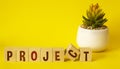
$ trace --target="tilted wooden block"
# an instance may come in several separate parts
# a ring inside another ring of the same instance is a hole
[[[71,44],[70,44],[66,50],[66,54],[65,55],[70,59],[74,61],[74,60],[79,59],[80,51]]]
[[[4,57],[5,61],[15,62],[16,60],[17,55],[16,54],[16,49],[14,48],[6,48],[5,51],[5,59]]]
[[[40,61],[40,53],[41,55],[40,50],[41,52],[40,48],[29,48],[29,61]]]
[[[17,61],[20,62],[24,62],[28,61],[28,48],[18,48],[17,51]]]
[[[44,62],[52,62],[52,48],[41,48],[41,61]]]
[[[64,62],[64,48],[53,48],[53,62]]]
[[[84,61],[82,62],[87,61],[92,61],[92,50],[89,48],[80,48],[80,61]]]

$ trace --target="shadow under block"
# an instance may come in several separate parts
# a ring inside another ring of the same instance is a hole
[[[28,61],[28,56],[29,58],[28,53],[28,48],[18,48],[17,51],[17,61],[20,62],[24,62]]]
[[[17,59],[15,58],[17,57],[16,53],[16,49],[14,48],[6,48],[5,51],[5,58],[4,56],[5,61],[14,62],[16,62]]]
[[[39,48],[29,48],[29,61],[40,61],[40,56],[41,58],[40,54],[41,55],[40,51],[41,53],[41,49]]]
[[[41,62],[52,62],[52,48],[41,48]]]
[[[73,61],[77,59],[79,59],[80,51],[71,44],[70,44],[66,50],[66,54],[65,55],[70,59]]]
[[[82,62],[87,61],[92,61],[92,50],[89,48],[80,48],[80,61],[84,61]]]
[[[62,48],[53,48],[53,62],[64,62],[64,49]]]

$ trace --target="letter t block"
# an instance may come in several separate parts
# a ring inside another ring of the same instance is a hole
[[[91,61],[92,59],[92,50],[89,48],[80,48],[80,61],[84,61],[82,62],[87,61]]]

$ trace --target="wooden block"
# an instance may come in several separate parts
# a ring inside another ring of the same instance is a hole
[[[66,54],[65,55],[70,59],[73,61],[79,58],[80,52],[80,51],[71,44],[70,44],[66,50]]]
[[[24,62],[28,61],[28,49],[26,48],[18,48],[17,51],[17,61],[20,62]]]
[[[40,54],[40,48],[29,48],[29,61],[34,61],[32,62],[36,61],[40,61],[40,56],[41,52]]]
[[[64,48],[53,48],[53,62],[64,62]]]
[[[52,62],[52,48],[41,48],[41,61],[44,62]]]
[[[84,61],[82,62],[87,61],[92,61],[92,50],[89,48],[80,48],[80,61]]]
[[[14,62],[16,61],[16,49],[14,48],[6,48],[5,51],[5,55],[4,53],[5,57],[5,59],[4,57],[5,61]]]

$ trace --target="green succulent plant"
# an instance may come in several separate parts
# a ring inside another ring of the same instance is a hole
[[[105,16],[105,14],[102,10],[101,8],[100,10],[98,3],[94,5],[92,5],[94,4],[90,5],[89,11],[88,9],[86,12],[87,17],[83,16],[83,25],[81,25],[85,28],[90,29],[88,28],[93,29],[94,29],[102,27],[106,28],[105,27],[107,26],[103,25],[106,21],[107,23],[107,19],[103,17]]]

